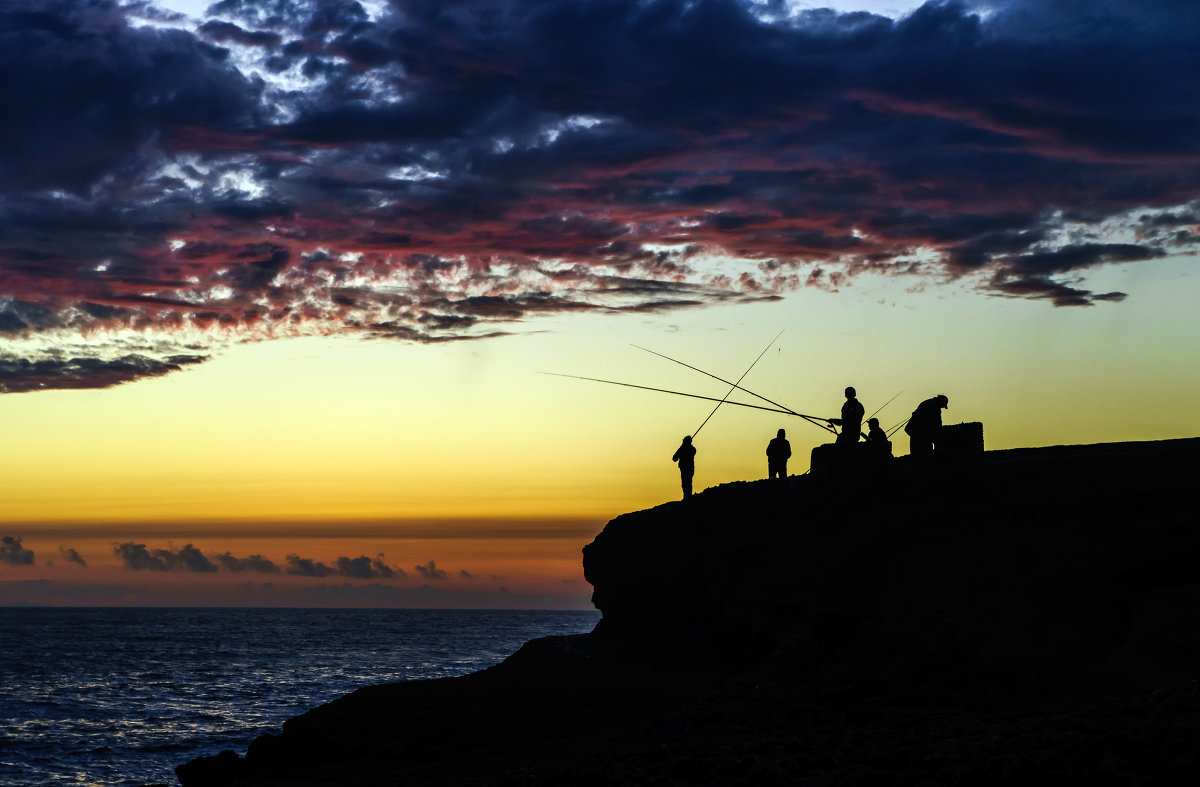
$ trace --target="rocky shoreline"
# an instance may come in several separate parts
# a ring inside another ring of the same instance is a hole
[[[584,550],[584,568],[603,618],[592,634],[532,641],[502,664],[471,676],[368,687],[289,721],[281,734],[256,739],[243,758],[231,752],[179,766],[182,787],[270,785],[979,784],[1168,784],[1193,782],[1200,773],[1200,564],[1200,534],[1190,482],[1200,470],[1200,439],[987,452],[978,463],[919,471],[899,459],[884,477],[726,484],[681,502],[616,517]]]

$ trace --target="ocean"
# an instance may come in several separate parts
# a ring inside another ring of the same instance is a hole
[[[0,784],[12,787],[55,785],[109,785],[176,784],[175,765],[229,748],[242,753],[258,734],[278,731],[283,721],[365,685],[460,675],[495,665],[532,637],[589,632],[600,617],[598,612],[176,608],[0,608]]]

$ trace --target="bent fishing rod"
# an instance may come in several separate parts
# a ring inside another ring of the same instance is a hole
[[[781,404],[761,395],[704,370],[650,349],[634,344],[633,347],[645,351],[693,370],[719,381],[732,386],[737,389],[779,408],[777,411],[804,419],[822,429],[836,434],[836,430],[832,429],[828,424],[829,419],[811,416],[799,413]],[[735,401],[730,404],[740,404]]]

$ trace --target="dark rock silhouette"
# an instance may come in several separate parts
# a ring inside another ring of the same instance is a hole
[[[256,739],[245,756],[200,759],[177,769],[184,787],[213,785],[554,784],[1193,784],[1200,767],[1195,741],[1200,733],[1200,536],[1190,482],[1200,471],[1200,439],[987,452],[978,461],[919,469],[908,457],[895,460],[888,476],[851,497],[812,477],[724,484],[678,502],[616,517],[584,550],[584,568],[603,618],[590,635],[532,641],[500,666],[467,677],[370,687],[291,720],[280,735]]]
[[[832,658],[874,662],[873,669],[919,669],[929,654],[953,655],[954,667],[1023,672],[1032,664],[1064,672],[1063,681],[1101,675],[1133,685],[1142,671],[1161,677],[1191,633],[1189,625],[1156,648],[1130,628],[1138,604],[1200,592],[1200,564],[1192,558],[1200,540],[1184,480],[1200,471],[1200,440],[988,452],[977,466],[952,465],[921,474],[904,458],[895,460],[896,474],[849,501],[805,477],[792,480],[798,504],[787,498],[759,496],[756,484],[732,483],[704,491],[685,519],[661,508],[619,516],[584,551],[585,572],[604,617],[595,632],[595,643],[677,642],[701,651],[720,649],[722,660],[741,648],[748,660],[786,650],[788,659],[820,661]]]

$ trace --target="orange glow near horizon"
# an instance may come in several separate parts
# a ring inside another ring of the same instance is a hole
[[[101,538],[87,534],[70,539],[71,548],[87,567],[70,561],[58,550],[66,545],[61,538],[38,536],[23,539],[22,547],[44,557],[31,566],[0,565],[0,599],[7,603],[89,604],[195,604],[266,603],[270,605],[362,605],[362,599],[377,595],[383,602],[419,598],[422,606],[502,606],[588,608],[589,587],[583,580],[578,537],[537,538],[442,538],[213,536],[197,538]],[[129,540],[151,552],[193,547],[219,565],[218,555],[229,554],[242,560],[254,556],[270,561],[278,571],[245,570],[233,571],[223,567],[213,571],[133,569],[118,557],[114,547]],[[389,568],[388,576],[359,576],[336,572],[339,557],[376,559]],[[287,557],[293,556],[332,572],[326,575],[297,576]],[[37,594],[47,582],[61,583],[67,590],[59,596],[21,599],[20,592]],[[103,591],[93,598],[75,586],[87,583]]]
[[[55,391],[4,397],[8,448],[0,510],[0,535],[18,538],[37,554],[33,565],[0,565],[0,586],[36,590],[35,581],[66,582],[78,603],[143,603],[149,587],[173,588],[169,603],[342,603],[332,596],[278,596],[260,590],[269,575],[157,576],[119,568],[111,544],[133,540],[155,549],[192,543],[209,553],[262,554],[279,563],[290,553],[321,560],[382,554],[410,575],[392,591],[418,586],[413,567],[433,559],[440,569],[507,578],[506,593],[527,593],[527,603],[588,605],[579,551],[612,517],[679,498],[678,474],[670,458],[682,435],[692,433],[712,408],[709,402],[536,374],[540,371],[578,374],[722,397],[729,387],[629,346],[637,343],[735,380],[780,328],[786,332],[745,379],[745,386],[805,413],[836,416],[844,386],[855,385],[868,413],[901,391],[879,416],[885,427],[899,422],[923,399],[942,392],[951,398],[945,422],[983,421],[988,449],[1200,436],[1200,367],[1190,362],[1195,329],[1191,260],[1160,266],[1160,281],[1130,283],[1120,265],[1096,275],[1104,288],[1143,292],[1140,300],[1085,309],[1055,309],[1037,302],[902,291],[888,278],[862,280],[846,293],[800,292],[782,303],[716,307],[667,315],[547,317],[542,332],[437,346],[318,337],[241,345],[186,371],[105,390]],[[766,476],[765,444],[782,426],[793,444],[792,474],[805,472],[810,450],[828,435],[799,419],[726,405],[697,437],[696,489]],[[508,604],[499,587],[461,577],[430,583],[462,594],[346,596],[345,604]],[[55,560],[60,546],[82,550],[92,551],[87,570]],[[276,591],[308,580],[276,575]],[[907,452],[900,432],[896,453]]]

